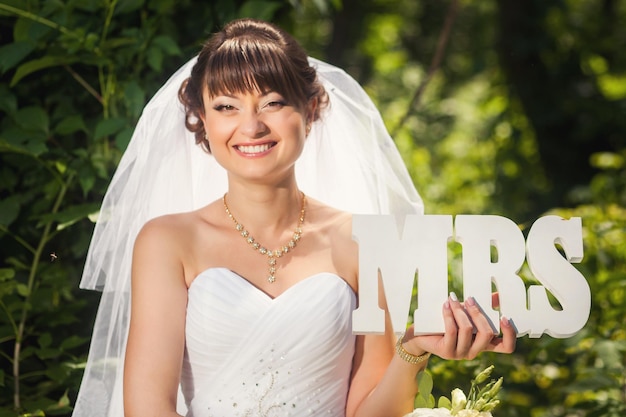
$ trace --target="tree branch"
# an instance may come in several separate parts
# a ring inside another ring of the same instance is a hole
[[[417,108],[422,95],[433,76],[439,68],[443,59],[453,25],[458,14],[459,4],[459,0],[452,0],[447,11],[445,20],[439,36],[436,49],[428,70],[427,74],[422,81],[415,92],[405,113],[391,133],[392,138],[397,134]]]
[[[98,102],[102,104],[103,102],[102,96],[83,78],[77,73],[69,66],[65,65],[64,67],[78,83],[82,86],[94,97],[98,100]]]

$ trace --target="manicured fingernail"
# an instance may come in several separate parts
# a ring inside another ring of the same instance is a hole
[[[469,306],[475,306],[476,304],[474,297],[469,297],[465,300],[465,304]]]
[[[450,303],[448,299],[446,299],[446,301],[444,303],[444,309],[450,309]]]
[[[458,298],[454,291],[450,292],[449,296],[451,300],[456,302],[457,300],[458,302]]]
[[[501,324],[506,327],[510,326],[510,322],[508,318],[506,316],[502,315],[501,318]]]

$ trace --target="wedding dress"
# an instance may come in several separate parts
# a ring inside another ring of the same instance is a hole
[[[268,319],[239,332],[233,331],[246,306],[236,293],[230,294],[231,311],[223,304],[218,318],[199,329],[202,308],[215,309],[213,302],[238,283],[232,274],[212,269],[203,274],[189,291],[194,298],[221,273],[231,287],[216,289],[209,302],[195,300],[191,305],[187,353],[182,384],[187,397],[178,404],[190,404],[189,416],[260,416],[259,407],[269,416],[287,414],[275,411],[277,387],[285,387],[283,408],[290,406],[293,415],[307,415],[299,406],[312,410],[313,415],[342,415],[347,391],[348,371],[351,366],[351,309],[339,311],[330,301],[336,294],[348,291],[336,277],[314,276],[273,300],[265,300],[265,304],[288,305],[289,309],[266,313]],[[123,366],[130,312],[130,271],[133,243],[138,232],[147,221],[160,215],[194,210],[220,198],[227,189],[226,173],[211,156],[202,151],[184,124],[184,110],[177,98],[178,89],[195,63],[195,57],[175,73],[146,106],[105,196],[90,246],[80,287],[102,291],[87,364],[72,417],[123,417]],[[330,106],[313,125],[302,154],[296,165],[296,176],[299,187],[306,195],[344,211],[362,214],[394,214],[400,217],[423,212],[423,205],[397,149],[386,129],[379,112],[359,84],[341,69],[311,58],[311,62],[329,95]],[[199,348],[189,350],[196,343],[232,351],[229,357],[205,363]],[[278,369],[283,353],[291,365],[279,366],[287,375],[274,375],[260,360]],[[263,303],[258,300],[254,312],[262,317]],[[337,334],[326,334],[335,326],[342,326]],[[243,382],[253,384],[253,388],[243,389]],[[342,304],[353,297],[343,294]],[[217,362],[219,371],[211,369]],[[304,370],[310,363],[316,366]],[[277,350],[270,352],[274,343]]]
[[[351,313],[356,303],[355,294],[344,280],[332,273],[320,273],[302,280],[277,297],[273,299],[240,276],[225,268],[212,268],[200,274],[189,287],[186,330],[186,347],[183,365],[181,384],[187,407],[187,417],[235,417],[324,416],[345,417],[345,407],[354,350],[354,336],[351,330]]]

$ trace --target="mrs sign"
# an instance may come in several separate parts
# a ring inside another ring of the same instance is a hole
[[[473,296],[486,313],[495,331],[499,331],[500,313],[510,319],[518,331],[518,336],[539,337],[545,333],[557,338],[570,337],[580,330],[588,319],[591,306],[591,293],[585,277],[570,263],[579,263],[583,258],[582,224],[580,218],[563,219],[557,216],[540,217],[531,227],[526,242],[520,228],[508,218],[491,215],[458,215],[455,219],[450,215],[411,215],[406,217],[403,227],[398,225],[395,217],[383,215],[354,215],[353,220],[353,237],[359,245],[359,306],[353,313],[353,332],[358,333],[384,333],[384,311],[378,307],[378,277],[381,276],[394,332],[400,334],[404,332],[411,302],[413,286],[417,275],[417,307],[414,312],[415,334],[444,333],[444,325],[441,308],[448,295],[448,240],[454,240],[462,244],[462,260],[463,292],[465,297]],[[525,260],[539,285],[530,285],[528,289],[518,274]],[[500,299],[500,311],[493,309],[491,302],[492,284],[496,286]],[[548,290],[561,306],[553,308],[548,298]],[[564,255],[558,250],[557,243],[561,248]]]

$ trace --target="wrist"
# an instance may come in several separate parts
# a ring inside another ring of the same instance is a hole
[[[404,347],[404,340],[406,335],[401,336],[403,337],[398,338],[396,345],[396,352],[400,358],[409,363],[414,364],[419,364],[426,361],[430,357],[431,353],[423,350],[417,354],[407,351]]]

